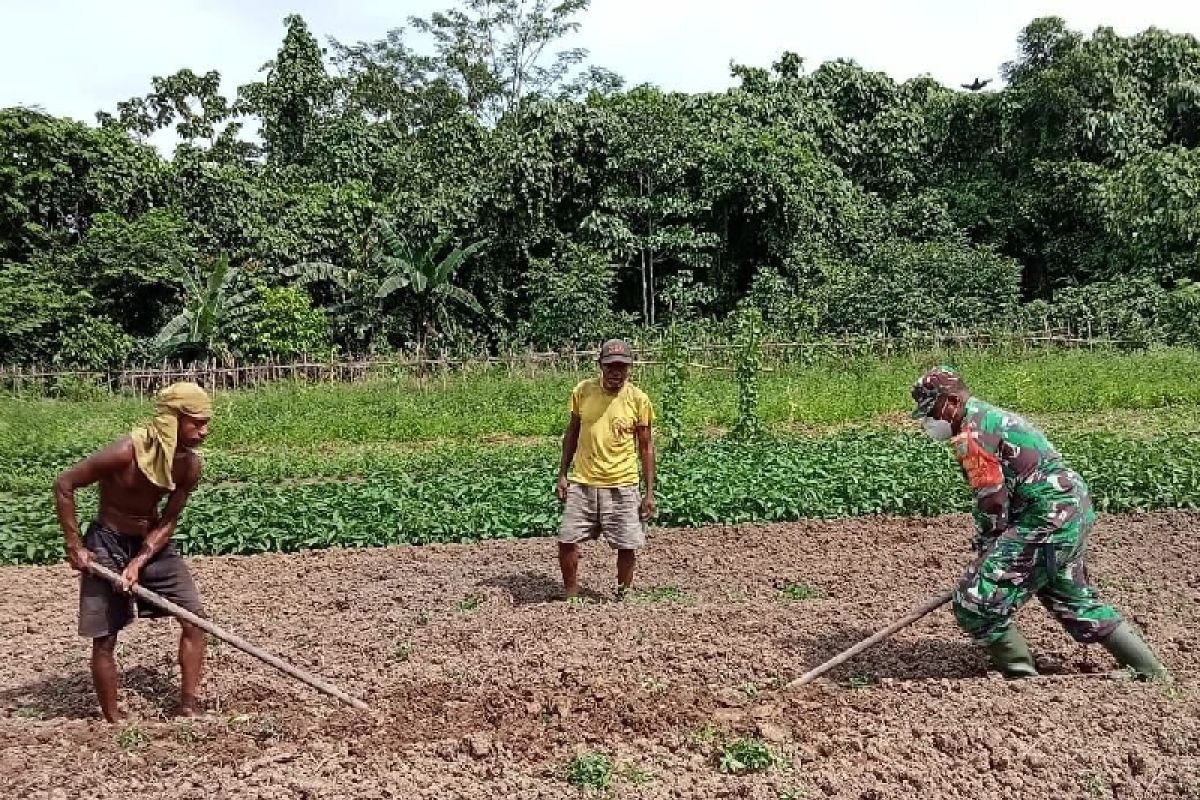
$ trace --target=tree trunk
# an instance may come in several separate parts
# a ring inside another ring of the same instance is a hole
[[[650,326],[654,327],[656,320],[655,283],[654,272],[654,253],[652,249],[649,255],[649,297],[650,319]]]
[[[640,248],[641,273],[642,285],[643,326],[648,325],[649,315],[647,276],[647,252],[645,248]]]

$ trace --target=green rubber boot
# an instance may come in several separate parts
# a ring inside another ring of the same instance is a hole
[[[993,665],[1006,679],[1015,679],[1027,677],[1033,677],[1038,675],[1033,657],[1025,639],[1015,625],[1009,625],[1002,638],[986,646]]]
[[[1166,669],[1158,660],[1153,652],[1132,627],[1122,621],[1112,633],[1100,643],[1111,654],[1121,666],[1131,669],[1142,679],[1167,680],[1169,675]]]

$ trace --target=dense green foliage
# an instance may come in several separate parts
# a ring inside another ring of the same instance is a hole
[[[622,85],[619,77],[588,64],[582,50],[555,51],[560,38],[586,21],[587,0],[551,4],[462,0],[454,10],[413,20],[373,41],[321,45],[300,16],[288,16],[282,43],[259,80],[223,97],[218,73],[188,70],[153,78],[147,94],[118,103],[92,126],[25,108],[0,109],[0,362],[103,367],[150,358],[231,355],[245,359],[412,348],[477,350],[523,343],[555,347],[669,322],[724,318],[741,304],[758,306],[773,337],[849,332],[896,333],[931,327],[1062,326],[1139,341],[1196,342],[1200,166],[1200,42],[1154,28],[1125,38],[1104,27],[1084,36],[1054,17],[1031,21],[996,84],[981,92],[943,86],[925,77],[902,82],[842,60],[807,68],[800,56],[783,52],[769,68],[735,66],[736,87],[696,96]],[[145,141],[165,129],[181,142],[168,159]]]
[[[551,491],[570,388],[583,373],[549,372],[536,379],[495,372],[355,385],[286,383],[218,395],[212,435],[204,447],[205,480],[185,511],[177,537],[187,553],[240,553],[321,547],[440,542],[545,535],[555,531],[561,509]],[[947,449],[927,441],[907,418],[910,380],[934,358],[894,358],[806,365],[776,365],[755,375],[755,430],[746,430],[745,374],[711,370],[681,378],[672,367],[636,375],[660,409],[669,406],[663,391],[681,392],[676,445],[659,449],[658,524],[690,525],[882,514],[935,514],[967,510],[970,497]],[[1200,382],[1200,353],[1182,349],[1141,354],[1053,351],[1030,354],[946,353],[984,398],[1033,415],[1091,485],[1100,508],[1109,511],[1200,505]],[[122,396],[76,401],[0,398],[0,561],[57,561],[63,552],[49,488],[56,473],[146,417],[149,403]],[[86,522],[95,507],[95,491],[81,493],[80,517]],[[719,436],[716,428],[737,431],[747,436]]]
[[[375,464],[373,471],[349,479],[205,486],[191,501],[175,539],[186,552],[200,554],[247,553],[328,547],[443,542],[548,535],[556,531],[561,510],[551,491],[558,451],[550,445],[523,448],[435,452]],[[662,455],[659,467],[658,524],[683,526],[877,514],[900,515],[951,513],[968,510],[969,496],[950,454],[916,434],[868,431],[818,437],[776,437],[746,442],[731,439]],[[1200,468],[1192,454],[1200,444],[1197,434],[1141,440],[1105,432],[1058,437],[1057,446],[1090,480],[1101,510],[1120,511],[1200,506]],[[61,538],[48,492],[10,496],[0,506],[0,561],[58,561],[62,556]]]

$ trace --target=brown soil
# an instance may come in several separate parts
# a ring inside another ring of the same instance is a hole
[[[582,580],[601,600],[578,606],[552,600],[559,589],[553,542],[545,540],[192,560],[213,620],[372,703],[375,713],[361,716],[224,644],[212,645],[203,687],[206,716],[185,722],[167,719],[177,686],[172,623],[140,621],[121,639],[122,701],[134,721],[113,727],[98,720],[87,672],[87,644],[75,636],[75,582],[68,567],[0,569],[0,797],[91,798],[554,798],[579,796],[562,769],[577,753],[604,752],[617,764],[610,796],[656,798],[1146,798],[1200,798],[1200,647],[1200,561],[1194,556],[1200,513],[1105,517],[1092,542],[1092,574],[1105,595],[1142,628],[1177,680],[1170,688],[1113,677],[1107,652],[1074,644],[1035,602],[1018,616],[1048,676],[1012,684],[986,672],[984,656],[967,643],[944,608],[798,692],[780,691],[782,684],[950,585],[969,558],[967,517],[914,520],[880,519],[655,532],[639,567],[639,587],[678,587],[621,603],[610,601],[614,558],[602,544],[585,548]],[[767,738],[782,761],[765,773],[735,776],[717,770],[720,742],[744,734]],[[820,590],[819,599],[782,600],[779,589],[790,581]]]

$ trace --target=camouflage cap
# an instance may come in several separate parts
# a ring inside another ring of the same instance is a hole
[[[625,341],[618,339],[611,339],[604,342],[601,348],[599,359],[600,364],[618,363],[631,364],[633,360],[632,348]]]
[[[938,366],[927,371],[912,385],[911,394],[916,404],[916,408],[912,413],[913,419],[928,416],[937,400],[944,395],[957,390],[966,390],[966,384],[954,370],[946,366]]]

